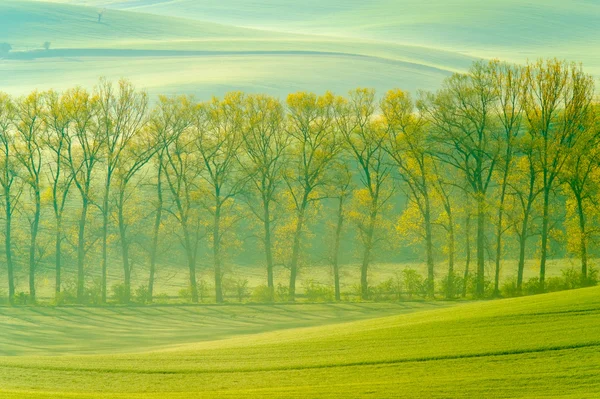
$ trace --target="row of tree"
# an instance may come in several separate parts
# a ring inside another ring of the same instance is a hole
[[[101,301],[106,301],[110,243],[119,243],[126,299],[131,293],[132,246],[140,235],[146,236],[149,259],[148,292],[152,295],[161,241],[169,234],[179,239],[188,270],[191,299],[198,302],[196,270],[199,244],[206,241],[211,250],[216,301],[223,302],[222,282],[226,257],[236,246],[236,227],[252,218],[260,228],[266,269],[266,283],[273,300],[275,266],[281,264],[289,268],[289,300],[295,300],[298,271],[305,257],[308,229],[324,209],[318,205],[325,199],[336,201],[331,255],[336,299],[340,298],[339,257],[345,225],[354,227],[361,247],[361,297],[369,298],[368,272],[374,256],[393,231],[422,245],[427,269],[427,293],[434,295],[436,240],[443,240],[448,283],[446,295],[453,298],[459,217],[466,216],[466,240],[470,239],[472,218],[475,223],[476,297],[484,296],[486,257],[494,260],[494,292],[498,294],[505,235],[513,231],[519,245],[517,285],[521,290],[529,236],[540,234],[539,283],[544,286],[551,233],[562,223],[570,234],[569,244],[580,257],[582,278],[588,273],[588,245],[595,232],[600,165],[597,144],[600,134],[593,80],[577,65],[550,59],[525,66],[510,65],[496,61],[475,63],[468,72],[450,76],[437,93],[421,93],[416,102],[402,90],[391,90],[378,100],[373,89],[354,89],[346,97],[302,92],[289,95],[284,103],[270,96],[233,93],[201,104],[186,96],[162,97],[151,108],[146,94],[124,80],[115,85],[104,80],[91,92],[78,87],[64,92],[35,92],[17,99],[0,93],[0,179],[4,219],[5,257],[10,300],[15,296],[14,247],[13,233],[15,216],[28,227],[27,239],[30,298],[35,301],[37,265],[53,254],[57,295],[61,290],[61,273],[65,240],[76,250],[77,298],[83,300],[87,268],[100,268]],[[42,224],[52,231],[54,251],[39,241]],[[554,219],[556,198],[566,198],[567,217]],[[100,247],[100,265],[89,265],[86,257],[91,247]],[[494,254],[487,254],[490,235],[494,238]],[[150,210],[142,216],[138,204],[145,203]],[[404,199],[398,223],[397,210],[400,196]],[[469,272],[469,249],[465,278]]]

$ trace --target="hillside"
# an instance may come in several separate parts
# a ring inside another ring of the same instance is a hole
[[[460,306],[342,324],[269,332],[189,345],[143,354],[92,356],[29,357],[0,357],[0,391],[8,397],[19,398],[34,395],[38,397],[155,397],[166,398],[203,397],[387,397],[397,396],[437,398],[507,397],[536,398],[544,397],[591,398],[600,395],[600,316],[600,287],[531,297],[468,304]]]

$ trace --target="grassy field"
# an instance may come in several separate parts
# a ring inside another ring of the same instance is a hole
[[[600,393],[600,288],[585,289],[530,297],[464,304],[440,309],[421,308],[411,313],[399,308],[396,315],[330,325],[285,329],[254,334],[242,329],[234,336],[221,335],[216,327],[213,340],[164,348],[158,347],[145,353],[125,354],[79,355],[77,349],[71,354],[65,351],[63,356],[6,356],[0,358],[0,396],[8,398],[99,398],[282,397],[303,398],[307,397],[348,398],[359,397],[488,398],[597,398]],[[271,313],[289,312],[292,317],[309,318],[310,310],[285,307],[235,308],[241,314],[262,314],[264,319],[272,318]],[[78,324],[89,327],[91,333],[96,328],[90,320],[105,309],[90,309]],[[119,352],[124,348],[117,343],[133,323],[125,322],[117,328],[113,341]],[[127,320],[146,319],[146,309],[131,309]],[[15,309],[9,318],[26,320],[31,309]],[[48,347],[40,337],[31,337],[31,346]],[[86,335],[80,327],[72,333],[82,340]],[[231,313],[233,306],[222,306],[213,309]],[[25,353],[13,342],[14,353]],[[141,348],[132,342],[129,346],[134,351]],[[220,316],[214,322],[229,324]]]

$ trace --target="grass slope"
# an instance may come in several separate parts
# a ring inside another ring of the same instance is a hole
[[[0,391],[6,397],[107,398],[272,397],[412,397],[435,398],[511,397],[530,398],[554,397],[573,398],[594,398],[600,394],[600,287],[531,297],[475,303],[455,307],[335,325],[279,331],[183,346],[144,354],[49,357],[0,357]]]

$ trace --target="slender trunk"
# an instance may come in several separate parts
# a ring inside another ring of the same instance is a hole
[[[434,280],[434,268],[433,245],[433,238],[431,218],[431,214],[430,203],[429,198],[427,192],[425,192],[424,201],[425,199],[425,212],[424,216],[425,228],[426,250],[426,260],[428,273],[427,286],[427,293],[428,297],[433,298],[435,293]]]
[[[5,215],[6,219],[5,226],[5,248],[7,267],[8,280],[9,296],[9,303],[12,304],[14,303],[15,288],[14,281],[14,267],[12,257],[12,247],[11,238],[12,226],[11,228],[12,220],[12,205],[10,195],[10,189],[5,188]]]
[[[544,190],[543,217],[542,223],[541,242],[540,274],[539,277],[539,286],[540,292],[544,292],[545,288],[545,277],[546,271],[547,251],[548,242],[549,224],[549,210],[550,192],[550,188],[546,187]]]
[[[101,299],[102,303],[106,303],[107,295],[107,257],[108,235],[109,213],[109,198],[111,175],[110,169],[107,174],[107,178],[105,186],[102,211],[103,216],[102,233],[102,267],[101,290]]]
[[[291,263],[290,266],[290,276],[289,291],[288,293],[289,297],[289,301],[294,302],[295,300],[296,282],[300,248],[302,231],[303,229],[305,211],[307,204],[307,194],[304,199],[299,212],[297,216],[297,223],[294,235]]]
[[[343,203],[344,199],[342,195],[339,198],[336,230],[335,233],[335,237],[333,255],[333,272],[334,278],[335,300],[340,302],[341,298],[340,287],[339,264],[339,255],[341,239],[341,234],[343,226],[344,221],[343,208]]]
[[[578,211],[579,222],[580,236],[580,246],[581,268],[581,277],[583,282],[587,277],[588,262],[587,255],[587,238],[586,225],[585,212],[583,206],[583,201],[580,195],[576,195]]]
[[[500,204],[498,212],[498,224],[496,234],[496,246],[495,269],[494,292],[494,296],[497,297],[500,295],[499,284],[499,280],[501,264],[502,250],[502,245],[503,225],[502,227],[504,212],[504,205],[505,189],[503,186],[501,197]]]
[[[267,286],[269,290],[269,301],[272,302],[274,301],[274,287],[273,264],[272,252],[271,225],[269,201],[263,198],[263,216],[264,238],[265,254],[266,258],[267,274]]]
[[[123,212],[124,204],[124,189],[122,189],[119,195],[118,216],[119,230],[122,254],[122,258],[124,274],[125,303],[129,303],[131,295],[131,269],[129,259],[129,247],[127,237],[126,226]]]
[[[481,299],[484,295],[485,285],[484,281],[485,265],[485,219],[484,198],[480,193],[478,197],[477,210],[477,271],[476,292],[476,296]]]
[[[78,241],[77,270],[77,298],[79,303],[83,303],[84,291],[84,272],[85,250],[85,231],[88,208],[89,203],[88,202],[87,194],[83,193],[82,208],[79,223]]]
[[[160,227],[162,219],[163,202],[162,185],[162,165],[159,165],[157,180],[157,199],[158,199],[156,212],[153,233],[153,238],[150,259],[150,269],[148,287],[148,300],[152,303],[154,282],[155,277],[158,248],[158,244],[160,231]]]
[[[526,244],[528,231],[529,211],[527,209],[524,216],[519,239],[519,260],[518,264],[517,285],[517,290],[518,294],[522,294],[522,287],[524,270],[525,264]]]
[[[469,271],[471,258],[471,241],[470,237],[471,229],[470,227],[471,221],[470,215],[468,215],[466,219],[466,257],[464,274],[463,281],[463,285],[462,298],[466,297],[468,284],[469,275]]]
[[[61,290],[61,260],[62,228],[62,216],[57,214],[56,219],[56,225],[55,248],[55,296],[57,297]]]
[[[223,303],[222,282],[221,259],[221,250],[220,246],[221,242],[220,222],[221,212],[220,203],[218,203],[215,210],[213,232],[213,245],[214,267],[215,292],[216,298],[216,303]]]
[[[196,276],[195,253],[195,246],[192,245],[191,239],[188,228],[187,221],[184,221],[182,225],[184,234],[186,254],[188,263],[189,275],[189,286],[190,286],[192,302],[197,303],[198,301],[198,296]]]
[[[31,225],[31,232],[29,254],[29,283],[30,299],[32,303],[35,303],[36,299],[35,274],[36,270],[36,261],[37,239],[39,228],[40,217],[41,211],[41,201],[39,189],[35,189],[35,210],[34,217],[33,221]]]
[[[361,299],[365,300],[369,299],[368,274],[368,269],[370,264],[372,248],[373,248],[373,241],[377,212],[374,208],[370,213],[369,223],[365,238],[363,258],[361,268]]]
[[[455,280],[454,270],[455,254],[455,243],[454,228],[452,218],[449,221],[449,232],[448,259],[448,289],[446,295],[448,299],[454,298],[455,294],[454,290]]]

